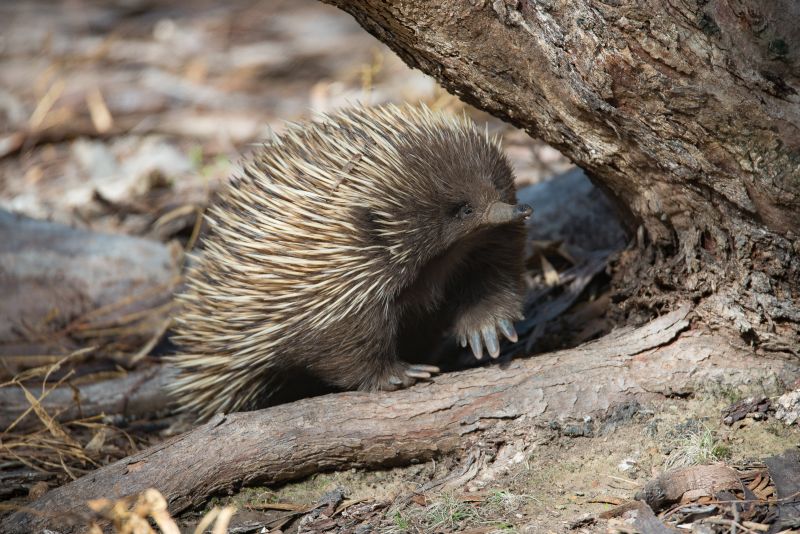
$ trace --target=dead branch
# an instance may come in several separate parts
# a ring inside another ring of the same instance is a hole
[[[122,377],[83,385],[57,387],[48,392],[40,402],[43,409],[59,421],[65,421],[105,414],[116,414],[128,417],[151,415],[167,407],[168,400],[164,388],[174,377],[176,371],[165,367],[150,367],[128,373]],[[4,406],[0,414],[0,428],[6,428],[24,413],[29,411],[31,406],[22,390],[12,386],[0,389],[0,406]],[[23,429],[36,422],[36,416],[32,413],[15,425],[16,430]]]

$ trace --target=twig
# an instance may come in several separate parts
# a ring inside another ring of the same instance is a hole
[[[794,499],[800,495],[800,490],[786,497],[772,500],[760,499],[712,500],[704,503],[704,505],[713,504],[747,503],[773,504],[781,502],[782,503],[791,503],[800,502],[800,500],[795,501]],[[673,514],[683,508],[694,506],[698,503],[682,503],[666,512],[661,516],[662,520],[665,520]]]

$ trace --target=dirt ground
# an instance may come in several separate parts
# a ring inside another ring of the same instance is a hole
[[[458,468],[465,458],[452,458],[415,466],[379,471],[350,471],[316,475],[305,481],[275,489],[252,487],[228,497],[214,499],[208,507],[231,504],[243,511],[232,518],[232,528],[283,516],[287,512],[264,512],[264,506],[278,503],[308,506],[318,503],[330,492],[343,490],[346,501],[367,504],[360,517],[354,513],[354,521],[384,533],[421,532],[609,532],[609,524],[602,520],[586,524],[580,520],[603,512],[631,498],[649,480],[669,468],[718,462],[743,468],[758,467],[763,459],[797,445],[800,432],[777,421],[745,419],[728,427],[722,423],[721,410],[742,396],[743,392],[717,391],[689,400],[676,399],[651,406],[640,406],[625,420],[594,436],[573,437],[551,429],[535,429],[515,442],[500,445],[495,459],[468,482],[432,490],[426,489]],[[297,522],[284,532],[298,532]],[[759,387],[747,393],[764,394]]]
[[[516,170],[519,185],[541,183],[573,166],[553,148],[466,105],[439,89],[432,79],[410,69],[342,12],[310,0],[202,0],[195,2],[128,0],[113,2],[74,0],[57,3],[35,0],[0,5],[0,208],[93,230],[144,236],[185,247],[191,244],[197,209],[207,205],[217,186],[252,145],[289,122],[356,103],[423,101],[433,108],[463,111],[500,136]],[[187,530],[212,507],[233,504],[238,510],[231,522],[231,532],[248,532],[265,523],[279,529],[286,518],[304,514],[304,518],[287,525],[285,532],[323,532],[330,519],[305,512],[341,489],[346,506],[333,511],[349,518],[348,532],[606,532],[606,522],[580,523],[580,517],[601,512],[630,498],[644,483],[667,468],[723,461],[730,465],[751,466],[798,443],[798,430],[773,420],[745,419],[729,427],[721,423],[721,409],[748,394],[776,395],[753,387],[751,391],[715,391],[704,396],[635,407],[611,428],[576,437],[556,427],[533,429],[509,442],[486,448],[474,473],[457,477],[473,450],[460,457],[377,472],[353,471],[315,475],[308,480],[280,488],[247,488],[234,495],[214,498],[207,507],[180,518]],[[57,471],[60,483],[166,437],[176,430],[168,422],[128,424],[125,430],[65,425],[86,452],[103,431],[107,448],[75,468],[35,463],[36,469]],[[121,372],[141,346],[114,354],[106,363],[91,359],[89,372]],[[1,383],[26,367],[10,357],[0,368]],[[48,356],[27,360],[39,365],[59,360]]]

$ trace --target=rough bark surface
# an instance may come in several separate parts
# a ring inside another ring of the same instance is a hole
[[[636,404],[715,387],[726,388],[743,384],[773,390],[800,370],[797,361],[762,358],[756,367],[752,351],[731,346],[718,336],[690,331],[686,307],[661,317],[639,329],[618,331],[581,347],[514,362],[504,368],[497,366],[443,375],[434,382],[394,393],[344,393],[313,398],[260,411],[219,416],[201,427],[118,462],[50,492],[21,511],[6,518],[0,526],[2,532],[17,533],[38,531],[46,525],[65,532],[65,518],[86,514],[85,500],[100,497],[122,497],[154,486],[164,494],[173,513],[201,503],[211,494],[235,489],[246,483],[277,484],[326,470],[397,465],[468,449],[478,444],[500,441],[517,427],[524,436],[537,427],[559,428],[568,435],[589,435],[602,432],[604,422],[622,421]]]
[[[800,331],[800,259],[800,24],[800,4],[793,0],[764,3],[753,0],[618,1],[420,0],[325,0],[347,12],[409,64],[433,76],[451,92],[551,143],[583,168],[616,199],[632,230],[638,228],[638,247],[621,257],[616,281],[617,299],[633,317],[641,317],[681,300],[691,299],[709,324],[732,325],[744,339],[761,348],[796,353]]]

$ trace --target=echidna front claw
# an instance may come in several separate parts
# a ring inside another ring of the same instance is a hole
[[[500,341],[498,335],[498,331],[511,342],[518,342],[518,336],[511,320],[506,318],[500,319],[496,319],[492,318],[474,328],[467,330],[467,334],[459,334],[458,339],[462,346],[465,346],[467,340],[476,359],[481,359],[483,354],[483,345],[492,359],[498,358],[500,354]]]
[[[499,343],[496,332],[495,325],[491,324],[483,327],[482,330],[483,339],[485,343],[488,352],[491,358],[496,359],[500,353]]]
[[[479,330],[474,330],[469,333],[469,344],[472,351],[476,359],[481,359],[482,355],[482,347],[481,334]]]
[[[507,319],[499,319],[497,322],[499,328],[503,335],[510,341],[514,343],[518,342],[518,336],[511,321]]]

